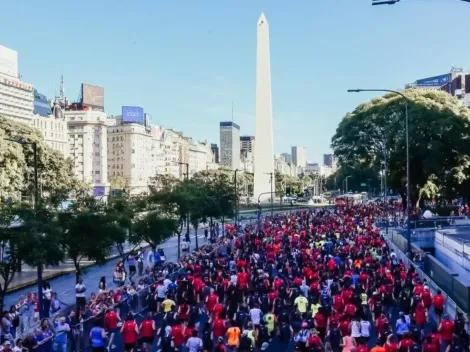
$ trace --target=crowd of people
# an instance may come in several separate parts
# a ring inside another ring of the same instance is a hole
[[[52,327],[44,324],[31,343],[39,343],[55,332],[55,338],[35,351],[80,351],[80,345],[66,346],[80,334],[93,351],[100,352],[109,349],[119,351],[203,352],[249,351],[436,352],[463,352],[469,350],[469,338],[465,329],[466,319],[461,313],[452,319],[444,312],[445,298],[439,291],[433,295],[426,281],[420,279],[413,267],[407,267],[388,246],[380,231],[373,224],[381,209],[371,204],[331,210],[302,211],[276,215],[238,229],[227,225],[223,236],[224,245],[217,250],[205,250],[194,253],[178,263],[165,266],[156,261],[146,277],[135,283],[115,282],[117,288],[109,289],[104,278],[100,279],[100,291],[77,313],[73,310],[69,316],[57,318]],[[128,271],[122,262],[115,271],[131,276],[139,261],[138,257],[128,262]],[[75,328],[79,320],[92,317],[93,327],[85,332]]]

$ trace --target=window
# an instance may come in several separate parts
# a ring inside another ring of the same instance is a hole
[[[95,156],[100,156],[100,153],[99,152],[95,152]]]
[[[95,171],[95,175],[99,175],[100,173],[99,169],[98,171]]]

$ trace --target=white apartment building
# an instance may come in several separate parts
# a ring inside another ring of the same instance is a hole
[[[220,123],[220,165],[226,167],[233,169],[231,170],[239,169],[240,165],[240,126],[235,123],[231,121],[224,121]]]
[[[304,168],[306,164],[307,160],[306,159],[306,148],[302,146],[292,146],[291,150],[292,162],[295,166]]]
[[[319,173],[320,171],[320,167],[318,163],[311,162],[307,162],[305,166],[305,172],[306,174],[315,173]]]
[[[169,129],[163,131],[161,138],[164,160],[164,168],[163,173],[168,174],[180,179],[183,179],[185,172],[185,165],[181,165],[184,161],[185,154],[186,154],[184,150],[187,146],[187,141],[183,138],[181,133]]]
[[[33,126],[40,130],[48,146],[55,150],[59,151],[65,158],[69,157],[69,140],[67,122],[65,119],[59,119],[52,116],[46,117],[35,115],[32,120]]]
[[[254,156],[254,152],[245,151],[244,152],[242,148],[240,163],[240,169],[244,171],[245,172],[254,173],[255,169]]]
[[[147,192],[149,183],[152,177],[156,177],[158,164],[157,160],[161,155],[161,150],[159,141],[152,137],[151,130],[147,130],[145,126],[136,123],[126,124],[121,124],[118,117],[116,125],[107,126],[108,176],[110,180],[116,177],[123,177],[126,181],[126,188],[130,194],[139,194]]]
[[[33,115],[34,103],[34,92],[33,85],[23,82],[19,79],[18,66],[18,57],[17,52],[1,45],[0,46],[0,115],[21,122],[31,124]]]
[[[100,195],[104,192],[107,194],[108,180],[107,153],[107,120],[106,113],[100,111],[88,110],[82,110],[78,111],[70,110],[66,110],[64,114],[68,127],[69,154],[74,166],[75,172],[79,179],[91,183],[97,189],[101,191],[94,193]]]

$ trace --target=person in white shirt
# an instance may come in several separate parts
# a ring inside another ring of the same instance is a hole
[[[79,309],[86,306],[86,299],[85,297],[86,287],[83,283],[83,280],[80,278],[77,283],[75,289],[76,293],[76,297],[77,307]]]
[[[260,323],[262,312],[257,306],[256,304],[255,307],[251,309],[250,309],[249,313],[250,313],[251,320],[254,325],[260,325]]]

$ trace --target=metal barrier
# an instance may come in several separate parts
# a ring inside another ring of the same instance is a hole
[[[468,318],[468,314],[463,310],[459,308],[453,299],[443,290],[427,275],[409,258],[394,244],[388,236],[384,236],[387,243],[388,247],[396,253],[398,259],[403,261],[403,262],[407,268],[411,266],[414,267],[419,276],[421,280],[426,280],[427,283],[433,295],[435,295],[438,289],[440,289],[445,298],[445,312],[453,318],[455,318],[458,312],[463,313],[466,321],[466,330],[470,332],[470,323]]]
[[[92,329],[97,321],[104,327],[105,311],[111,308],[115,308],[123,322],[130,311],[134,316],[143,315],[149,306],[149,295],[151,292],[151,288],[155,282],[153,276],[146,277],[152,282],[134,294],[124,297],[123,300],[114,306],[107,307],[96,314],[83,319],[76,325],[70,326],[71,330],[69,333],[63,332],[55,333],[55,326],[47,320],[44,320],[48,325],[52,334],[34,346],[32,346],[32,350],[36,352],[48,352],[53,350],[64,351],[81,351],[90,347],[89,336]],[[183,263],[191,259],[197,259],[199,255],[217,256],[229,252],[237,238],[243,238],[245,234],[238,234],[231,239],[225,238],[220,239],[216,244],[203,246],[196,252],[190,253],[182,257],[178,263],[168,263],[163,266],[161,270],[169,270],[168,274],[173,280],[179,275],[186,276],[186,270]],[[114,334],[108,343],[108,351],[112,350]]]

